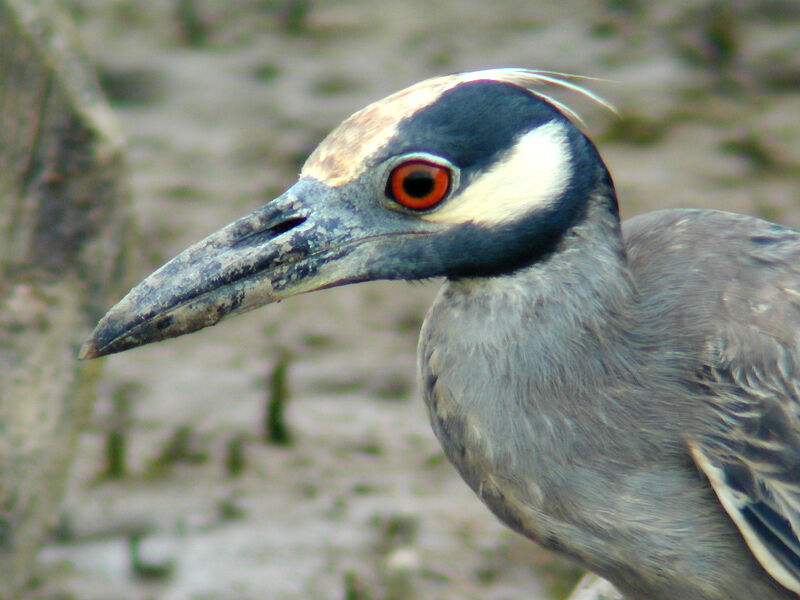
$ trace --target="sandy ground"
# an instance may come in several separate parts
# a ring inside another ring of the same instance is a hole
[[[41,558],[43,576],[35,597],[84,599],[284,599],[355,600],[560,598],[578,572],[501,527],[444,461],[429,427],[415,381],[416,332],[438,284],[374,283],[296,298],[185,338],[108,358],[92,423],[81,439],[68,493]],[[609,80],[590,84],[619,108],[619,118],[579,99],[561,96],[580,111],[614,174],[624,216],[660,207],[707,206],[757,214],[800,228],[800,8],[796,2],[659,2],[657,9],[636,1],[583,2],[330,0],[310,3],[248,0],[73,0],[68,2],[129,140],[132,196],[144,239],[141,277],[185,246],[256,207],[291,184],[306,155],[333,125],[366,103],[430,75],[495,66],[519,66],[585,74]],[[286,366],[290,445],[265,444],[262,433],[271,372]],[[109,478],[109,438],[125,448],[123,477]]]

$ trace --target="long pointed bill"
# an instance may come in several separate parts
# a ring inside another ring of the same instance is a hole
[[[227,226],[186,250],[163,266],[130,291],[99,323],[79,354],[80,359],[93,358],[192,332],[215,324],[226,316],[245,312],[292,295],[368,278],[370,251],[363,251],[365,240],[376,241],[374,229],[369,236],[362,224],[355,222],[352,209],[330,188],[312,180],[302,180],[283,195],[247,216]]]

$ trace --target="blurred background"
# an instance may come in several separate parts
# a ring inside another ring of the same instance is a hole
[[[278,599],[361,600],[562,598],[581,573],[500,526],[443,459],[416,386],[415,349],[419,325],[438,286],[379,282],[299,297],[226,322],[208,331],[107,358],[91,423],[81,438],[66,494],[41,557],[41,577],[32,597],[74,599]],[[558,96],[581,114],[616,180],[623,217],[664,207],[711,207],[750,213],[800,228],[800,4],[794,0],[539,1],[413,0],[64,0],[128,141],[128,171],[141,246],[138,280],[189,244],[278,195],[293,182],[306,156],[333,126],[365,104],[431,75],[501,66],[545,69],[598,77],[586,84],[618,107],[618,117],[570,94]]]

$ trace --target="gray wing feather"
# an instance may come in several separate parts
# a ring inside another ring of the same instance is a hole
[[[719,310],[714,319],[716,334],[709,337],[699,380],[709,391],[709,401],[722,426],[711,435],[698,436],[690,441],[695,460],[708,477],[721,502],[736,524],[756,557],[770,574],[785,587],[800,594],[800,233],[751,219],[749,231],[737,249],[735,276],[721,285]]]
[[[708,422],[698,426],[688,440],[695,462],[707,476],[720,501],[737,526],[753,554],[769,574],[788,589],[800,594],[800,232],[750,217],[717,211],[659,211],[628,221],[623,228],[632,267],[645,286],[658,290],[652,297],[681,299],[672,324],[703,350],[698,359],[697,387],[708,406]]]

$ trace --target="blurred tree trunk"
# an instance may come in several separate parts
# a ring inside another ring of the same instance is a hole
[[[51,0],[0,0],[0,599],[16,598],[30,577],[37,550],[47,530],[52,511],[61,498],[76,436],[90,409],[100,362],[79,363],[76,359],[78,348],[103,310],[128,286],[134,235],[127,209],[127,191],[123,182],[123,144],[74,35],[72,24]]]

